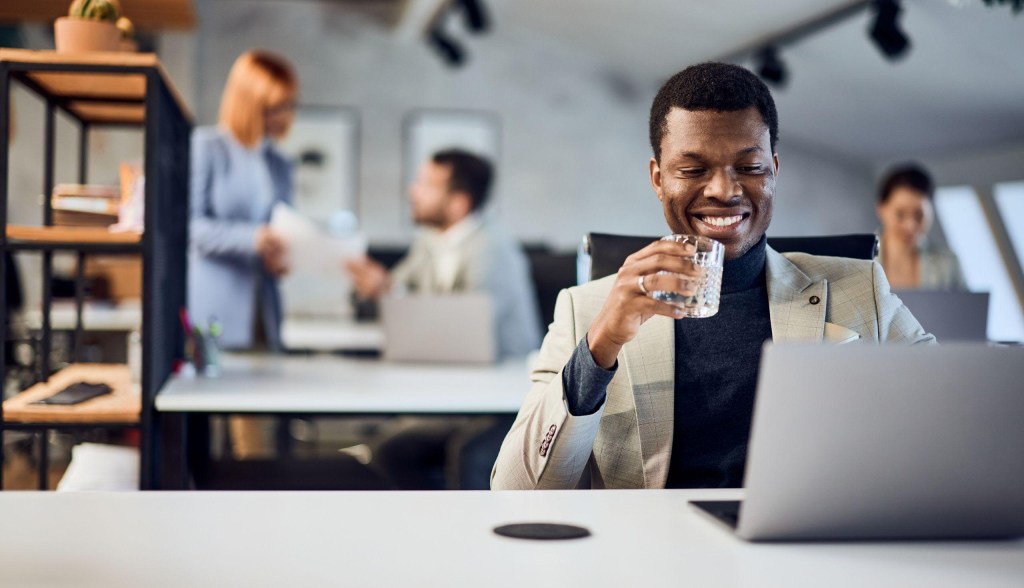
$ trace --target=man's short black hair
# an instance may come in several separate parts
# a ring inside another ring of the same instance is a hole
[[[881,184],[878,195],[878,204],[883,204],[887,201],[894,190],[900,187],[910,188],[925,195],[927,199],[932,200],[934,191],[934,184],[932,178],[923,167],[915,163],[908,163],[896,167],[890,170]]]
[[[769,131],[771,148],[774,153],[778,137],[778,117],[776,107],[769,89],[763,81],[750,71],[736,65],[714,62],[707,62],[688,67],[671,78],[661,87],[652,104],[649,125],[650,142],[656,159],[660,161],[662,139],[667,129],[666,120],[671,109],[676,107],[692,111],[709,110],[723,112],[732,112],[754,107],[758,110]]]
[[[433,163],[446,166],[451,170],[451,176],[449,184],[449,191],[465,192],[470,198],[473,212],[478,210],[486,203],[493,178],[493,168],[489,161],[472,153],[459,149],[447,149],[435,153],[432,158]]]

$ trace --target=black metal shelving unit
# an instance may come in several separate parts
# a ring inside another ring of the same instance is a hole
[[[0,235],[0,276],[4,271],[5,251],[41,251],[43,259],[43,288],[41,336],[36,379],[45,382],[53,375],[49,362],[52,329],[50,324],[52,263],[55,251],[72,251],[78,255],[75,344],[81,341],[82,327],[83,270],[86,254],[142,254],[142,334],[141,406],[138,422],[71,422],[64,420],[23,422],[6,420],[0,402],[0,439],[4,430],[35,431],[40,437],[40,487],[46,488],[46,435],[49,430],[112,428],[138,428],[140,432],[140,485],[142,489],[160,488],[160,422],[154,411],[154,397],[170,375],[176,360],[182,356],[184,336],[178,323],[178,310],[186,305],[186,284],[190,116],[154,54],[104,53],[72,55],[53,52],[0,49],[0,137],[7,137],[10,126],[10,94],[13,84],[20,84],[42,99],[45,105],[43,176],[44,228],[54,225],[50,197],[53,187],[57,112],[63,112],[79,126],[78,181],[86,184],[90,129],[104,127],[136,128],[144,131],[145,231],[133,242],[124,238],[69,240],[55,228],[51,239],[46,235],[20,239],[7,223],[9,152],[7,141],[0,141],[0,218],[6,228]],[[0,346],[0,374],[6,373],[3,350]],[[7,345],[8,326],[4,324],[1,345]],[[6,295],[0,287],[0,308]]]

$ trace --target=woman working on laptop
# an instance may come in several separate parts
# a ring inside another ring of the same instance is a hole
[[[892,289],[966,290],[957,259],[951,252],[939,250],[927,244],[926,238],[934,219],[933,198],[934,184],[927,172],[919,166],[911,164],[892,169],[882,183],[879,193],[876,213],[882,225],[880,232],[880,247],[876,259],[883,267]]]

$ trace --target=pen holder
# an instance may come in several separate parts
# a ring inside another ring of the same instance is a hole
[[[203,362],[202,369],[197,365],[197,371],[207,377],[215,377],[219,376],[221,372],[219,335],[208,333],[202,336]]]
[[[208,377],[217,377],[220,373],[220,345],[219,340],[221,332],[219,324],[213,323],[205,330],[198,326],[193,326],[185,341],[185,350],[186,362],[194,366],[194,373]]]

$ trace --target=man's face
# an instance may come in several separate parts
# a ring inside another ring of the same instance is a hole
[[[778,157],[772,153],[768,128],[755,108],[731,112],[695,111],[673,108],[666,117],[667,129],[662,139],[660,162],[652,158],[650,164],[651,182],[662,205],[666,220],[673,233],[705,236],[723,242],[728,260],[740,257],[761,239],[771,221],[778,164]]]
[[[447,166],[428,161],[420,169],[408,191],[409,200],[411,204],[413,219],[416,223],[428,226],[443,228],[449,224],[447,206],[451,196],[450,189],[451,169]]]

